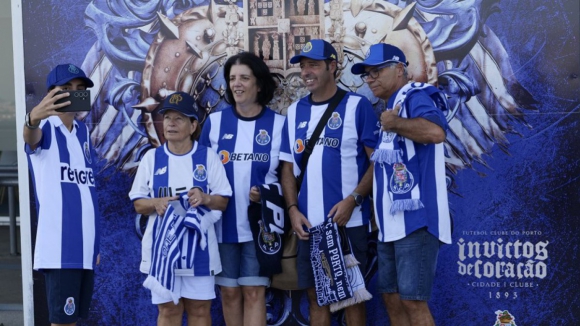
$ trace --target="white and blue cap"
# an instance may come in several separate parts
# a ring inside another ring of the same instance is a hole
[[[302,49],[300,54],[292,57],[289,63],[294,64],[299,63],[302,57],[309,58],[315,60],[337,60],[337,53],[333,46],[329,43],[321,39],[313,39],[308,42],[305,45]]]
[[[353,65],[351,69],[352,73],[357,75],[361,74],[365,72],[365,67],[372,67],[381,66],[390,62],[403,63],[406,67],[408,64],[405,55],[402,50],[397,47],[390,44],[381,43],[375,44],[370,47],[368,52],[364,61]]]
[[[50,73],[48,74],[46,82],[46,87],[49,91],[52,87],[65,85],[65,84],[74,79],[82,79],[85,83],[85,85],[87,88],[95,86],[91,79],[87,77],[84,71],[80,68],[73,64],[67,63],[69,64],[61,64],[52,69]]]
[[[197,106],[192,96],[187,93],[179,91],[181,92],[176,92],[165,98],[159,107],[158,114],[163,114],[169,110],[174,110],[188,117],[193,118],[199,121],[198,114]]]

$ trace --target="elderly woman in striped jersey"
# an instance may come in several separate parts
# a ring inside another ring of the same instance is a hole
[[[172,201],[179,199],[179,195],[186,193],[190,206],[198,208],[205,207],[214,213],[225,209],[232,193],[223,167],[216,153],[197,143],[196,138],[199,133],[198,114],[193,98],[188,94],[181,92],[176,92],[165,99],[158,112],[163,115],[163,130],[166,141],[164,145],[146,153],[140,164],[131,190],[129,194],[138,213],[150,215],[150,219],[143,238],[141,271],[150,274],[144,285],[152,289],[152,303],[159,306],[158,325],[181,325],[184,311],[186,312],[189,325],[211,325],[211,300],[215,298],[215,275],[221,271],[221,265],[213,223],[207,230],[207,236],[202,246],[202,241],[196,240],[196,230],[189,228],[182,228],[180,244],[174,247],[181,251],[179,257],[166,272],[174,276],[170,291],[158,290],[147,285],[153,274],[158,275],[159,269],[151,268],[160,257],[155,256],[158,251],[152,248],[160,235],[153,230],[163,219]]]

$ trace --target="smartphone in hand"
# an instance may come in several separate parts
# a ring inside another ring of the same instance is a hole
[[[91,110],[90,95],[90,90],[86,90],[64,91],[64,90],[56,93],[56,95],[64,93],[70,93],[69,97],[62,98],[56,101],[55,104],[63,103],[67,101],[71,101],[71,104],[56,110],[56,111],[61,112],[70,112],[89,111]]]

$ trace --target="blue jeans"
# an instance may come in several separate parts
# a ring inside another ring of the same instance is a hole
[[[399,240],[391,242],[379,242],[377,247],[378,255],[378,293],[399,293],[401,300],[416,300],[427,301],[430,299],[435,275],[440,242],[437,238],[428,232],[426,228],[422,228]]]

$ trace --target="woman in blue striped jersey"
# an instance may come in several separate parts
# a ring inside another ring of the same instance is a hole
[[[272,100],[276,84],[263,60],[251,53],[243,52],[229,58],[224,67],[224,76],[227,81],[226,97],[231,106],[221,111],[210,114],[203,127],[200,143],[210,147],[219,154],[234,193],[222,218],[216,225],[223,270],[216,278],[216,282],[220,287],[224,317],[227,325],[266,325],[265,289],[269,284],[269,275],[261,275],[248,217],[248,207],[250,200],[258,202],[261,196],[255,186],[278,181],[277,169],[282,130],[285,118],[265,106]]]

